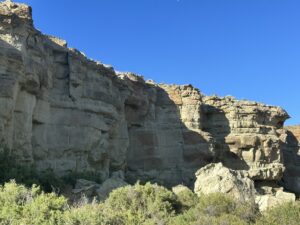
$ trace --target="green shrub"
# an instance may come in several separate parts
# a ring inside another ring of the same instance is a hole
[[[45,193],[34,184],[30,189],[23,185],[19,185],[12,181],[0,187],[0,225],[28,225],[32,224],[37,225],[209,225],[294,225],[298,225],[300,220],[300,203],[290,203],[278,206],[260,215],[254,205],[237,201],[223,194],[217,194],[205,195],[198,197],[188,190],[183,191],[176,194],[158,185],[148,183],[144,185],[137,184],[132,186],[128,186],[117,189],[112,192],[106,201],[100,203],[94,202],[88,204],[87,201],[82,201],[75,205],[69,205],[66,198],[57,195],[53,193]]]
[[[196,209],[201,212],[210,216],[218,217],[219,216],[223,214],[227,214],[232,212],[235,210],[236,206],[236,202],[231,198],[223,194],[219,193],[212,193],[214,194],[207,195],[203,195],[199,197],[199,201],[197,205],[196,204]]]
[[[30,186],[33,184],[38,182],[33,175],[34,173],[33,167],[30,165],[23,165],[19,163],[17,163],[16,157],[12,155],[8,149],[8,148],[4,147],[0,147],[0,183],[2,184],[11,180],[12,179],[16,180],[16,182],[25,184],[26,185]]]
[[[58,197],[56,194],[52,193],[45,194],[45,193],[41,191],[39,187],[35,186],[29,189],[22,185],[18,185],[14,182],[10,182],[0,187],[0,220],[1,224],[37,224],[42,225],[63,224],[63,214],[67,207],[67,200],[63,197]]]
[[[15,185],[17,184],[13,182],[5,184],[2,188],[2,186],[0,186],[0,218],[1,224],[17,224],[16,221],[19,221],[22,217],[23,206],[25,205],[28,199],[32,198],[32,195],[36,194],[35,193],[35,189],[31,192],[27,190],[24,186],[20,185]]]
[[[168,190],[162,187],[155,184],[146,183],[145,185],[135,184],[137,185],[123,187],[113,191],[110,195],[108,199],[104,203],[104,213],[109,215],[109,221],[113,224],[130,224],[134,225],[149,224],[165,224],[169,217],[174,216],[179,206],[179,203],[175,194]]]
[[[177,197],[179,203],[181,207],[180,210],[180,212],[183,212],[191,208],[196,206],[199,200],[197,195],[189,189],[183,186],[182,188],[179,186],[177,186],[177,190],[175,193]]]
[[[300,223],[300,203],[298,202],[296,203],[288,203],[281,205],[275,207],[263,213],[262,217],[258,219],[256,224],[259,225],[299,225]]]
[[[255,205],[243,202],[239,202],[223,194],[219,193],[214,193],[216,194],[204,195],[198,198],[198,202],[196,205],[185,212],[171,219],[169,224],[175,225],[179,225],[183,224],[188,225],[200,225],[209,224],[216,225],[220,224],[224,225],[239,224],[249,224],[255,221],[258,215],[258,211]]]
[[[83,172],[79,173],[75,172],[71,172],[63,177],[59,177],[50,169],[43,171],[38,172],[34,166],[29,163],[25,164],[17,161],[17,157],[10,153],[7,147],[0,147],[0,185],[13,179],[18,183],[24,184],[25,186],[30,187],[34,184],[39,185],[43,191],[48,192],[54,191],[54,189],[59,190],[63,190],[67,185],[75,186],[76,180],[79,179],[85,179],[94,181],[100,183],[102,182],[100,173],[92,172]]]
[[[103,205],[94,202],[90,204],[85,204],[74,207],[69,210],[65,212],[64,220],[66,225],[92,225],[105,224],[105,217],[103,214]]]

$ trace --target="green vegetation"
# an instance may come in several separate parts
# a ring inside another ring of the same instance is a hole
[[[25,225],[29,224],[48,225],[136,225],[225,225],[280,225],[285,224],[294,225],[299,224],[300,218],[300,204],[286,204],[272,209],[262,215],[259,214],[257,210],[253,205],[238,202],[222,194],[214,194],[198,197],[189,192],[185,191],[181,192],[176,195],[163,187],[153,184],[148,183],[144,185],[137,184],[132,186],[127,186],[114,190],[106,201],[98,203],[98,202],[87,203],[84,201],[79,202],[75,205],[70,205],[65,197],[56,195],[55,193],[44,193],[40,188],[35,185],[29,188],[11,181],[0,187],[0,224],[5,225]]]
[[[84,199],[72,204],[64,197],[52,192],[56,188],[60,189],[67,185],[74,185],[77,178],[83,178],[100,182],[99,175],[92,173],[74,173],[62,178],[57,178],[51,170],[41,173],[37,173],[33,166],[23,165],[16,162],[15,157],[11,156],[7,150],[0,151],[0,183],[4,185],[0,187],[0,225],[122,225],[242,225],[298,225],[300,220],[300,202],[294,204],[290,203],[276,207],[266,212],[261,215],[254,204],[236,201],[222,194],[213,194],[199,197],[187,188],[183,188],[175,193],[159,185],[147,183],[143,185],[138,183],[132,186],[127,186],[114,190],[106,201],[88,203]]]
[[[69,185],[74,186],[77,179],[85,179],[93,181],[100,183],[102,182],[101,178],[101,174],[93,172],[85,172],[79,173],[73,172],[63,177],[57,177],[54,172],[50,169],[42,172],[37,172],[34,166],[29,163],[22,164],[22,163],[17,161],[17,156],[11,154],[7,148],[0,146],[0,185],[13,179],[18,183],[24,184],[25,186],[30,187],[35,184],[40,186],[44,192],[51,192],[55,189],[56,190],[62,190]]]
[[[256,224],[259,225],[283,225],[281,224],[290,225],[299,225],[300,223],[300,204],[298,201],[297,204],[289,203],[276,207],[270,210],[260,218],[258,220]]]

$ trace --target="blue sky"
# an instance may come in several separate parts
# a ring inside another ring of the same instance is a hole
[[[44,33],[60,37],[68,41],[69,47],[74,47],[86,53],[88,57],[99,60],[104,63],[113,65],[116,70],[123,71],[131,71],[142,75],[147,79],[152,79],[158,82],[181,84],[192,84],[200,89],[204,94],[232,95],[240,99],[247,99],[281,106],[287,110],[292,118],[286,124],[300,124],[300,0],[294,0],[83,0],[53,0],[49,1],[33,0],[18,0],[32,6],[35,26]]]

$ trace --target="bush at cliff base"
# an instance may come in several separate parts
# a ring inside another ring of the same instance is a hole
[[[299,225],[300,223],[300,203],[298,202],[296,203],[289,203],[275,207],[269,210],[260,218],[258,220],[256,224],[259,225]]]
[[[75,204],[69,204],[66,198],[52,193],[45,193],[38,187],[34,185],[30,188],[17,184],[13,181],[0,186],[0,224],[7,225],[90,225],[181,225],[242,225],[246,224],[261,225],[280,225],[284,224],[295,225],[299,225],[300,217],[300,203],[293,204],[291,203],[276,207],[260,215],[255,206],[249,204],[236,201],[222,194],[214,194],[198,197],[191,192],[184,192],[175,194],[163,187],[153,184],[148,183],[144,185],[139,184],[124,187],[114,190],[106,201],[99,203],[95,201],[88,203],[83,199]]]
[[[29,189],[22,185],[17,185],[14,181],[6,184],[0,188],[0,223],[3,224],[17,225],[24,224],[62,224],[64,217],[64,211],[68,209],[67,201],[64,197],[60,197],[53,193],[46,194],[41,191],[39,187],[33,186]]]

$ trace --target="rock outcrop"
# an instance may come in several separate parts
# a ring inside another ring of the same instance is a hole
[[[295,202],[297,196],[293,193],[286,192],[283,187],[282,187],[275,183],[271,183],[268,181],[264,181],[262,182],[256,183],[256,191],[257,189],[255,201],[259,207],[260,211],[264,211],[275,206],[285,203],[291,202]]]
[[[214,97],[204,97],[205,107],[206,121],[204,129],[212,134],[216,142],[215,150],[218,154],[219,161],[221,161],[228,167],[235,169],[250,170],[250,175],[253,180],[280,180],[283,174],[284,167],[283,164],[282,147],[286,140],[286,133],[282,128],[283,122],[288,118],[288,114],[279,107],[274,107],[248,101],[238,101],[231,97],[222,98]]]
[[[283,180],[285,188],[297,194],[298,195],[300,195],[300,126],[289,126],[291,127],[286,127],[287,131],[287,143],[283,151],[286,169],[284,175]]]
[[[195,175],[197,178],[195,184],[194,192],[199,196],[207,194],[216,193],[223,193],[228,195],[234,198],[239,201],[250,203],[256,203],[260,211],[264,211],[277,205],[290,202],[295,202],[296,198],[294,193],[285,192],[283,188],[272,182],[268,181],[260,182],[255,184],[251,178],[251,174],[249,171],[241,170],[233,170],[226,167],[221,163],[214,164],[214,163],[206,166],[197,171]]]
[[[253,180],[249,179],[247,172],[238,170],[232,170],[222,165],[222,163],[215,164],[210,164],[204,167],[197,171],[195,175],[196,175],[197,179],[195,183],[194,192],[200,196],[204,194],[218,193],[222,193],[227,194],[236,199],[241,201],[254,202],[256,193],[256,191]]]
[[[75,189],[72,190],[73,197],[70,199],[75,200],[75,201],[84,197],[89,201],[93,201],[95,199],[99,201],[102,201],[106,199],[113,190],[122,187],[129,185],[124,180],[124,176],[119,176],[120,173],[116,172],[112,175],[112,177],[106,180],[101,184],[99,184],[95,182],[83,179],[78,179],[76,182]]]
[[[286,141],[287,133],[283,128],[284,121],[288,118],[288,114],[280,108],[247,101],[239,101],[229,97],[222,98],[205,96],[197,89],[189,85],[174,85],[156,84],[131,73],[118,73],[110,66],[88,59],[78,50],[67,48],[66,42],[57,38],[45,35],[34,28],[30,6],[8,2],[1,2],[0,10],[0,144],[8,147],[20,162],[34,164],[39,171],[51,169],[59,176],[72,172],[96,172],[103,181],[109,179],[115,171],[123,171],[128,182],[132,183],[138,180],[159,182],[169,186],[183,183],[191,187],[195,179],[194,174],[198,169],[210,163],[220,161],[229,168],[239,170],[247,170],[251,178],[256,181],[279,181],[282,177],[284,168],[283,151]]]
[[[293,134],[293,135],[298,142],[299,144],[300,140],[300,125],[296,126],[288,126],[284,128],[286,129]]]

